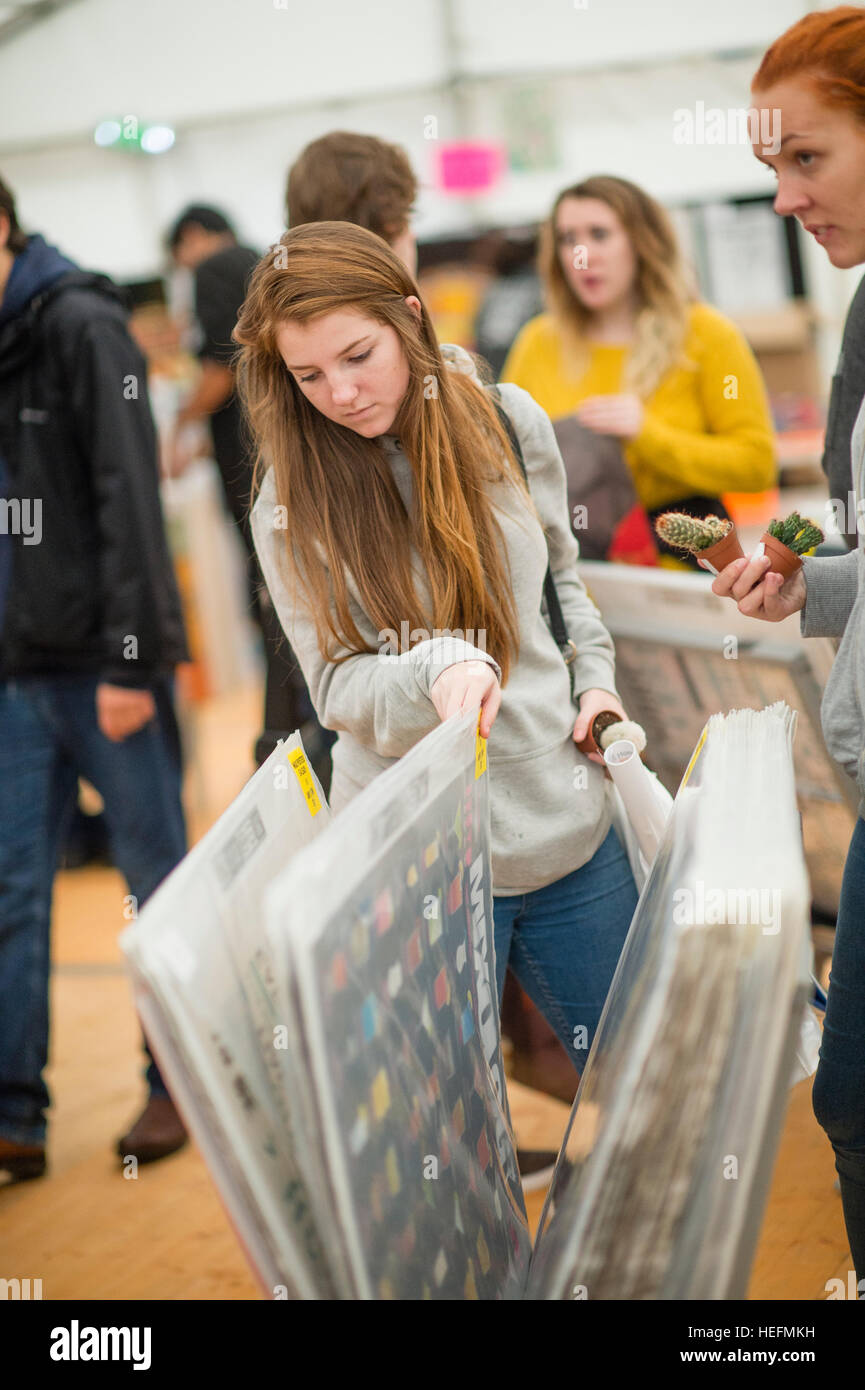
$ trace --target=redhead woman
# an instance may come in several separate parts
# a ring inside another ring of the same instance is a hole
[[[673,507],[697,515],[727,515],[719,494],[730,491],[757,492],[775,482],[773,431],[765,389],[754,356],[736,325],[707,303],[693,302],[672,223],[663,208],[640,188],[624,179],[603,175],[587,179],[560,192],[541,234],[540,269],[550,310],[530,321],[516,337],[501,377],[526,389],[553,420],[572,415],[594,432],[619,438],[640,502],[651,517]]]
[[[576,571],[577,547],[568,525],[564,469],[547,415],[517,386],[502,387],[501,402],[520,443],[529,479],[528,490],[493,401],[462,349],[440,349],[413,277],[383,240],[352,223],[322,222],[290,230],[255,269],[237,328],[243,396],[258,449],[253,535],[272,597],[323,726],[336,731],[331,802],[336,811],[445,718],[479,704],[490,773],[494,930],[499,998],[508,964],[550,1022],[579,1070],[585,1060],[638,897],[626,855],[610,822],[602,767],[575,746],[602,707],[624,714],[616,692],[613,644]],[[542,608],[544,578],[549,563],[575,652],[573,685]],[[414,643],[395,660],[380,655],[393,633],[408,632]]]
[[[865,1291],[865,821],[865,552],[861,527],[856,550],[841,558],[808,558],[790,580],[771,570],[769,558],[742,559],[725,568],[712,584],[714,592],[734,598],[743,614],[774,623],[798,611],[803,636],[830,636],[842,639],[822,703],[823,732],[830,752],[850,776],[856,778],[862,800],[845,865],[820,1058],[813,1089],[813,1108],[835,1151],[846,1226],[861,1296]],[[865,10],[844,6],[808,15],[783,34],[767,51],[752,84],[752,103],[756,108],[781,111],[781,148],[776,154],[756,144],[753,151],[777,179],[776,213],[794,216],[825,250],[831,264],[842,269],[865,264]],[[865,404],[856,419],[851,442],[852,476],[858,504],[865,498]]]

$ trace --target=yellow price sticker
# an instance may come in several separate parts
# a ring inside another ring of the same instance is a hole
[[[690,761],[681,781],[679,791],[686,786],[699,756],[706,741],[708,729],[708,723],[704,728],[692,755]]]
[[[475,774],[476,781],[487,769],[487,757],[486,748],[487,740],[482,737],[480,733],[480,725],[481,715],[479,711],[476,739]]]
[[[286,755],[297,777],[311,816],[317,815],[321,808],[321,803],[316,791],[304,753],[301,749],[296,749]]]

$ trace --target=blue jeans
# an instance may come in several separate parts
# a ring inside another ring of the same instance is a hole
[[[497,994],[501,1002],[508,965],[558,1036],[577,1069],[582,1071],[637,903],[638,895],[628,858],[613,827],[588,863],[548,886],[517,896],[493,896]]]
[[[865,1279],[865,820],[857,819],[844,869],[820,1057],[812,1094],[813,1110],[835,1151],[846,1228],[858,1281]]]
[[[47,1061],[49,1026],[50,918],[53,882],[67,817],[74,804],[80,774],[102,795],[113,857],[139,907],[185,854],[186,840],[180,793],[180,760],[171,701],[172,689],[169,678],[151,684],[158,716],[119,744],[108,740],[98,729],[95,700],[97,681],[92,676],[56,675],[0,681],[0,1137],[23,1144],[43,1144],[50,1097],[42,1074]],[[152,1056],[145,1075],[152,1095],[168,1095]]]

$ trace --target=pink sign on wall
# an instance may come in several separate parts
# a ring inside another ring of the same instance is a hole
[[[438,181],[441,189],[448,192],[463,194],[480,193],[489,189],[497,182],[506,163],[505,149],[501,144],[489,142],[467,141],[444,144],[438,153]]]

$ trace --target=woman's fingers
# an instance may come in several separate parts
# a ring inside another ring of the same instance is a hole
[[[760,583],[739,601],[738,606],[743,615],[775,622],[783,620],[794,609],[780,594],[785,582],[784,577],[776,572],[768,572]]]
[[[768,556],[764,555],[748,561],[738,577],[734,579],[731,590],[731,596],[737,600],[743,599],[757,586],[763,581],[771,566],[771,560]]]
[[[739,559],[730,563],[712,582],[713,593],[733,599],[743,615],[773,622],[782,621],[805,607],[807,596],[807,584],[804,570],[800,568],[787,578],[777,571],[771,570],[771,559],[764,555],[754,559]]]
[[[716,595],[730,597],[732,584],[738,579],[748,564],[748,560],[742,557],[733,561],[720,571],[714,579],[711,586],[712,590]],[[697,558],[699,563],[699,555]]]
[[[481,711],[480,727],[479,731],[482,738],[488,738],[493,724],[501,704],[501,688],[496,678],[482,702]]]
[[[712,582],[712,591],[720,596],[730,597],[738,601],[744,598],[764,577],[771,563],[766,555],[752,559],[741,557],[733,561],[722,570]]]
[[[769,616],[765,609],[765,600],[767,595],[766,580],[764,580],[749,591],[738,602],[738,608],[743,615],[752,617],[763,616]]]
[[[480,663],[480,669],[468,670],[473,663],[457,663],[439,676],[433,687],[433,701],[443,721],[457,715],[476,705],[481,705],[480,733],[487,738],[501,703],[501,689],[493,667],[486,663]]]

